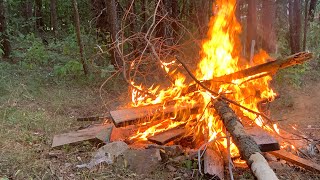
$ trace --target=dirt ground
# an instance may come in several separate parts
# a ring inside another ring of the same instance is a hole
[[[113,88],[103,91],[103,99],[109,99],[102,102],[99,92],[100,84],[81,83],[70,80],[61,82],[47,77],[42,74],[32,73],[21,71],[16,67],[1,64],[0,69],[0,165],[0,180],[11,179],[177,179],[211,179],[199,175],[193,167],[188,165],[189,161],[183,161],[171,165],[176,169],[168,168],[168,162],[163,163],[153,173],[139,175],[123,167],[102,164],[90,170],[78,168],[75,166],[89,161],[98,146],[90,141],[54,149],[50,147],[54,134],[66,132],[90,125],[90,122],[76,122],[76,117],[104,114],[106,110],[115,108],[128,100],[125,87],[114,82],[106,85]],[[320,70],[315,68],[304,76],[300,87],[295,87],[288,83],[279,82],[275,86],[276,91],[280,94],[281,98],[271,103],[271,114],[273,119],[277,119],[284,129],[292,130],[291,125],[295,125],[306,135],[315,140],[320,140],[320,90],[320,76],[317,74]],[[320,174],[307,171],[284,161],[272,164],[280,179],[320,179]],[[248,169],[238,169],[234,171],[235,179],[255,179]],[[319,163],[320,157],[318,152],[311,159]],[[122,95],[118,90],[123,88]]]

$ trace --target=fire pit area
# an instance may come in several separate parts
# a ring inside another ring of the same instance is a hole
[[[232,180],[232,169],[241,167],[250,168],[256,179],[279,179],[267,161],[283,159],[293,164],[312,171],[320,171],[320,166],[310,161],[297,156],[304,149],[310,146],[308,139],[285,131],[272,119],[268,115],[267,104],[277,98],[281,98],[281,94],[277,95],[269,85],[273,75],[282,69],[301,64],[313,58],[313,54],[309,52],[301,52],[283,58],[273,59],[263,50],[256,54],[252,54],[252,58],[248,60],[242,58],[239,36],[242,29],[235,16],[235,1],[217,1],[217,9],[215,15],[211,19],[207,39],[203,42],[200,54],[201,58],[196,68],[190,69],[178,55],[168,62],[161,61],[162,68],[171,78],[171,86],[162,89],[156,84],[150,87],[130,81],[129,85],[132,101],[126,108],[110,111],[105,123],[74,132],[55,136],[52,145],[54,147],[90,139],[97,139],[106,144],[100,148],[89,163],[77,166],[81,168],[90,168],[102,162],[113,164],[123,157],[122,165],[138,173],[150,173],[145,166],[153,167],[161,162],[170,170],[175,168],[164,164],[169,161],[179,161],[179,156],[187,157],[181,161],[190,162],[187,166],[193,169],[196,174],[223,179],[230,178],[225,176],[227,170]],[[183,69],[184,73],[180,72],[173,68],[173,64]]]

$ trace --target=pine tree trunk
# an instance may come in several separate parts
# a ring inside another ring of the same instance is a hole
[[[42,32],[44,29],[44,24],[42,14],[42,0],[35,0],[35,10],[36,26],[36,30],[39,30],[37,31]]]
[[[172,17],[175,21],[172,23],[172,27],[174,31],[174,34],[178,34],[179,32],[179,27],[176,21],[178,21],[179,11],[179,5],[178,0],[172,0]]]
[[[317,0],[312,0],[310,1],[309,16],[309,21],[311,21],[311,23],[314,19],[316,8],[317,4]]]
[[[11,50],[11,46],[8,35],[7,30],[7,24],[6,11],[5,4],[4,0],[0,0],[0,41],[2,42],[0,47],[3,51],[3,58],[9,58],[10,56]]]
[[[85,76],[86,75],[88,74],[88,68],[86,62],[84,58],[83,51],[83,45],[81,39],[80,25],[80,21],[78,9],[77,0],[73,0],[73,5],[75,16],[75,22],[77,38],[79,49],[81,61],[83,68]]]
[[[21,10],[23,18],[24,18],[25,22],[29,22],[32,17],[33,13],[32,15],[32,1],[30,0],[26,0],[21,3]],[[29,33],[33,27],[28,24],[29,25],[25,26],[23,33],[24,32]]]
[[[308,21],[308,0],[305,0],[305,4],[304,15],[304,24],[303,39],[303,48],[302,48],[304,52],[306,49],[306,43],[307,37]]]
[[[50,5],[51,21],[51,26],[54,36],[55,40],[57,38],[58,32],[57,17],[56,1],[57,0],[50,0]]]
[[[257,42],[257,1],[255,0],[248,0],[248,5],[247,22],[247,29],[246,46],[246,56],[249,57],[250,57],[250,53],[253,41]],[[255,44],[257,44],[256,42]]]
[[[276,50],[276,37],[275,30],[276,8],[275,1],[273,0],[263,0],[262,3],[262,19],[261,17],[262,25],[262,48],[268,52],[269,53],[274,53]]]
[[[147,4],[147,0],[141,0],[141,8],[142,12],[141,15],[143,24],[141,25],[143,25],[142,30],[143,32],[147,32],[147,14],[146,10],[147,12],[146,8]]]
[[[291,53],[293,54],[299,52],[300,52],[301,48],[300,44],[301,38],[301,11],[300,7],[301,5],[301,1],[299,0],[289,0],[289,27],[290,39]]]
[[[118,40],[117,33],[119,32],[118,19],[117,14],[116,1],[114,0],[106,0],[105,2],[107,6],[108,17],[110,25],[110,31],[112,39],[112,42],[116,42]],[[113,47],[112,54],[111,63],[113,64],[115,68],[120,68],[122,65],[123,64],[117,51]]]

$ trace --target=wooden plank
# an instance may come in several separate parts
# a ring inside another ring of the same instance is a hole
[[[166,144],[171,141],[178,138],[183,136],[185,134],[185,130],[182,128],[174,128],[176,129],[171,129],[167,131],[165,131],[154,136],[148,138],[149,141],[155,143],[159,145],[163,145]]]
[[[279,151],[274,151],[269,153],[277,157],[292,163],[302,167],[306,169],[311,171],[315,171],[320,172],[320,165],[313,162],[299,157],[295,155],[284,150],[277,150]]]
[[[110,112],[111,117],[113,122],[116,127],[122,127],[127,126],[133,124],[145,122],[153,118],[156,118],[153,116],[157,114],[157,115],[162,118],[171,115],[169,114],[177,110],[174,105],[169,105],[165,106],[156,104],[158,105],[151,105],[139,107],[137,107],[125,109],[113,111]],[[180,105],[178,111],[189,109],[197,109],[196,107],[184,106]]]
[[[251,136],[258,145],[260,150],[263,152],[266,152],[280,150],[280,146],[277,140],[264,130],[261,128],[257,126],[253,126],[251,127],[246,127],[244,128],[247,134]]]
[[[209,174],[213,176],[217,176],[221,179],[224,179],[224,163],[222,157],[214,150],[210,148],[210,145],[206,150],[205,154],[204,155],[204,172],[205,174]]]
[[[105,125],[95,125],[91,127],[84,129],[72,132],[56,135],[54,136],[52,144],[52,147],[56,147],[68,144],[84,141],[86,140],[99,139],[105,142],[107,139],[108,133],[110,136],[113,125],[112,124],[109,124]]]

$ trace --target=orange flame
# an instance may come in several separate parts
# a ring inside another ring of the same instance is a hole
[[[208,80],[225,75],[256,65],[266,62],[269,57],[267,53],[262,50],[253,57],[253,65],[248,61],[240,62],[241,52],[241,44],[239,36],[241,32],[241,27],[235,16],[236,4],[236,0],[217,0],[213,7],[214,15],[210,20],[209,26],[208,37],[203,43],[201,53],[200,51],[201,58],[195,74],[196,78],[200,80]],[[185,123],[189,134],[194,134],[195,139],[205,135],[207,140],[219,139],[216,141],[227,148],[227,142],[226,138],[218,138],[225,136],[224,127],[213,108],[208,108],[208,104],[215,98],[208,92],[201,90],[182,96],[183,90],[190,85],[185,83],[185,77],[181,74],[176,74],[174,84],[166,90],[159,90],[159,87],[152,87],[148,90],[157,97],[155,99],[142,94],[136,90],[132,90],[132,106],[137,106],[160,103],[164,104],[168,101],[175,100],[175,104],[177,108],[176,117],[180,105],[189,105],[192,107],[196,104],[200,106],[199,113],[196,117],[196,121],[190,121],[190,112],[183,115],[178,123],[174,123],[165,121],[160,125],[153,126],[144,132],[138,132],[134,138],[139,138],[144,140],[149,136],[155,133],[160,129],[159,126],[166,126],[161,129],[169,129],[178,125]],[[222,83],[212,82],[209,88],[217,92],[222,93],[229,92],[225,96],[254,111],[259,111],[257,104],[263,99],[273,99],[276,94],[269,87],[269,83],[272,77],[267,75],[260,78],[247,77],[235,80],[230,83]],[[266,126],[263,118],[238,107],[231,105],[235,112],[247,116],[255,122],[259,126],[272,131],[272,127]],[[161,66],[167,72],[171,71],[169,67],[174,61],[167,63],[161,62]],[[231,143],[231,151],[233,155],[239,152],[235,145]],[[136,88],[141,89],[141,85]]]

